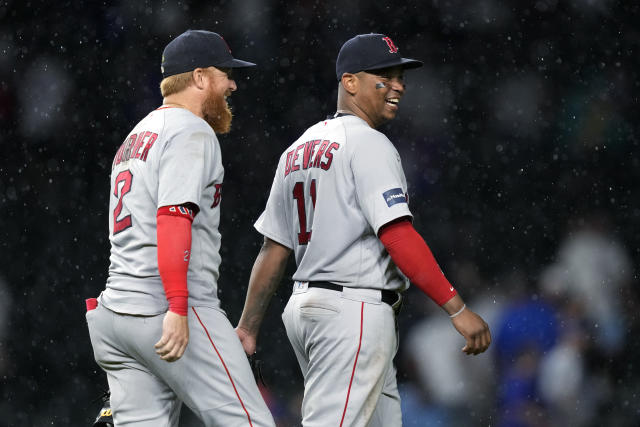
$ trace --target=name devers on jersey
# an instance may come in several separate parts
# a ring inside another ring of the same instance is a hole
[[[287,152],[284,176],[286,177],[290,172],[296,171],[301,168],[305,170],[309,168],[320,168],[327,171],[330,167],[333,159],[333,150],[337,151],[340,147],[340,144],[327,140],[316,139],[308,141],[299,145],[294,149]],[[320,146],[316,153],[316,146]]]

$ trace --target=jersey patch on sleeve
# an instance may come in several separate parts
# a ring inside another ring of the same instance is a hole
[[[382,193],[382,195],[388,207],[392,206],[399,203],[407,203],[406,195],[401,188],[395,188]]]
[[[180,205],[176,206],[166,206],[160,207],[157,211],[157,216],[162,215],[176,216],[183,217],[187,218],[189,221],[193,222],[195,215],[194,211],[187,207]]]

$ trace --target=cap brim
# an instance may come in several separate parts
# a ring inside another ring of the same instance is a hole
[[[256,64],[251,62],[241,60],[237,59],[232,59],[216,65],[215,64],[216,67],[231,68],[243,68],[256,66]]]
[[[423,62],[421,61],[409,58],[400,58],[398,59],[396,58],[391,61],[389,61],[372,66],[362,71],[372,71],[397,66],[399,65],[403,67],[403,69],[409,69],[418,68],[423,66]]]
[[[402,58],[403,62],[402,64],[404,69],[409,69],[422,67],[423,66],[423,62],[418,60],[406,58]]]

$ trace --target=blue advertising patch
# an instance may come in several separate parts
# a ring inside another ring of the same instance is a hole
[[[401,188],[394,188],[383,193],[382,195],[389,208],[390,207],[398,203],[407,203],[406,197],[404,193]]]

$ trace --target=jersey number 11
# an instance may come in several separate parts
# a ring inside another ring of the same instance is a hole
[[[293,198],[297,201],[297,206],[300,230],[298,234],[298,240],[300,245],[306,245],[309,241],[311,237],[312,231],[307,231],[307,221],[305,205],[304,182],[296,182],[293,188]],[[310,186],[310,192],[313,208],[315,210],[316,196],[316,180],[312,179]]]

